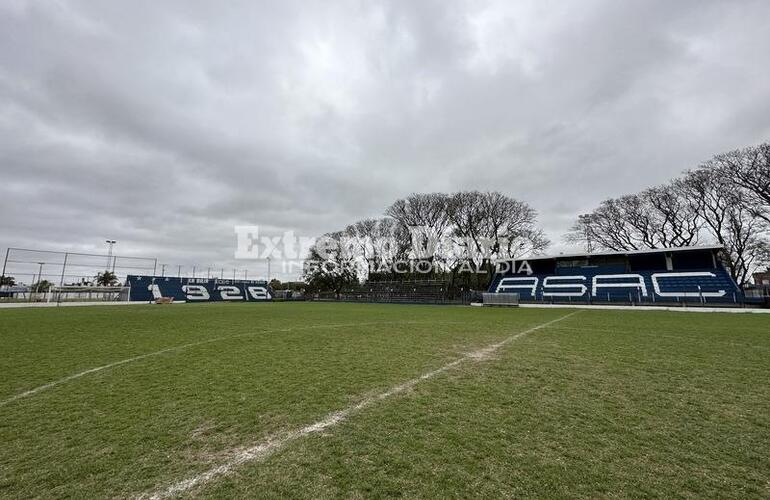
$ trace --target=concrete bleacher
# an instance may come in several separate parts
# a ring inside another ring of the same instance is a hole
[[[387,281],[367,282],[353,289],[343,290],[339,300],[377,302],[412,303],[443,303],[447,301],[447,283],[440,280],[420,280],[418,281]]]

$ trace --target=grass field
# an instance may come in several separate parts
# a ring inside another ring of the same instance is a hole
[[[66,308],[0,311],[0,496],[5,498],[52,497],[82,498],[175,496],[228,497],[687,497],[760,498],[770,496],[770,318],[763,315],[542,309],[496,309],[461,307],[295,303]]]

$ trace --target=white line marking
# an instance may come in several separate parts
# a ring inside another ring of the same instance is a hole
[[[304,436],[322,431],[341,423],[353,414],[371,405],[412,388],[422,381],[430,379],[455,367],[466,361],[477,361],[488,357],[501,347],[525,335],[566,319],[581,312],[577,311],[515,334],[499,342],[469,353],[447,364],[393,387],[375,396],[363,399],[359,403],[330,414],[316,422],[301,428],[270,436],[263,442],[253,446],[233,451],[231,458],[222,464],[202,473],[173,484],[165,489],[151,493],[145,493],[136,497],[137,499],[162,500],[179,494],[206,483],[219,476],[228,474],[238,467],[249,462],[263,460],[292,442]]]
[[[217,337],[171,347],[125,359],[85,370],[11,396],[10,398],[0,401],[0,408],[20,399],[30,396],[84,376],[143,359],[163,354],[219,341],[267,333],[288,332],[296,330],[327,328],[337,328],[393,324],[393,323],[402,324],[425,323],[425,321],[390,321],[386,322],[375,322],[321,325],[263,330],[234,335]]]
[[[770,314],[770,309],[765,309],[749,307],[745,308],[727,307],[710,307],[694,305],[669,306],[647,305],[623,306],[625,305],[604,305],[595,303],[589,304],[569,304],[523,303],[518,306],[524,308],[536,308],[577,309],[582,309],[587,311],[594,310],[621,310],[644,311],[657,311],[715,313],[723,313]]]
[[[705,334],[699,334],[693,335],[672,333],[656,331],[652,332],[647,330],[638,331],[614,329],[603,329],[591,328],[589,332],[584,329],[571,327],[560,326],[554,329],[563,330],[575,331],[583,333],[603,333],[626,335],[635,335],[638,339],[653,340],[657,338],[670,338],[680,340],[706,340],[710,344],[722,344],[736,347],[745,347],[763,350],[768,350],[767,346],[738,342],[733,342],[726,340],[719,340],[708,337],[713,333]]]

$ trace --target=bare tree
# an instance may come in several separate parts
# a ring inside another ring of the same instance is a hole
[[[743,190],[748,210],[756,217],[761,218],[765,223],[770,224],[770,143],[763,143],[758,146],[741,149],[718,155],[703,168],[716,169],[732,183],[738,189]]]
[[[535,227],[537,215],[536,211],[527,204],[497,192],[466,191],[452,194],[450,206],[450,216],[455,234],[460,245],[465,246],[467,256],[478,263],[515,258],[530,253],[537,253],[545,249],[550,243],[541,230]]]
[[[748,200],[745,191],[739,189],[719,170],[719,163],[713,159],[697,170],[687,172],[682,185],[695,202],[709,236],[725,247],[724,261],[734,280],[741,286],[745,284],[754,268],[766,259],[768,246],[766,241],[761,238],[760,229],[761,220],[756,215],[756,207]]]
[[[627,219],[630,204],[628,200],[618,199],[606,199],[592,212],[579,216],[578,220],[567,237],[568,241],[588,243],[597,247],[615,251],[630,251],[639,249],[642,245]]]
[[[305,273],[306,280],[337,290],[356,276],[360,280],[367,278],[369,269],[376,269],[378,275],[388,275],[395,272],[388,264],[410,259],[431,261],[430,272],[440,274],[451,270],[453,277],[457,272],[460,264],[473,260],[478,268],[485,268],[488,282],[494,261],[511,259],[544,250],[550,243],[536,223],[537,213],[527,204],[496,192],[467,191],[448,195],[442,193],[414,194],[393,203],[386,211],[386,217],[381,219],[365,219],[349,225],[342,231],[325,235],[312,247],[306,263],[311,265]],[[482,286],[482,278],[477,278],[473,286]],[[333,243],[334,251],[329,251],[328,242]],[[355,273],[342,272],[343,269],[354,269]]]
[[[414,258],[435,261],[440,261],[441,249],[436,246],[448,234],[450,225],[449,210],[449,196],[442,193],[415,193],[404,199],[400,199],[395,202],[386,210],[385,214],[393,219],[402,227],[410,231],[412,236],[412,250]]]
[[[667,184],[645,190],[642,195],[646,202],[652,210],[656,221],[654,227],[655,240],[663,247],[674,247],[689,246],[698,243],[702,222],[698,209],[697,201],[688,196],[688,191],[685,187],[682,180],[678,179]]]
[[[598,208],[591,213],[580,215],[565,239],[570,242],[583,244],[587,251],[591,251],[596,247],[617,251],[631,251],[645,248],[649,249],[686,246],[697,243],[702,223],[697,205],[687,194],[687,190],[683,189],[679,180],[665,185],[646,189],[642,193],[629,195],[603,201]]]
[[[759,237],[759,231],[760,219],[754,216],[754,210],[749,208],[743,200],[738,199],[729,211],[723,240],[727,251],[728,267],[734,280],[742,287],[747,283],[753,271],[768,259],[768,252],[769,248],[767,242]]]
[[[687,172],[685,176],[665,185],[647,189],[640,194],[605,200],[593,212],[579,216],[566,240],[618,251],[686,246],[698,243],[703,235],[725,247],[723,259],[734,280],[740,285],[744,285],[754,268],[766,259],[768,243],[761,238],[763,220],[757,205],[759,195],[740,186],[727,172],[735,172],[738,152],[730,153],[730,167],[726,155],[713,158],[696,170]]]
[[[355,259],[359,260],[362,266],[374,269],[380,269],[389,265],[398,259],[406,259],[411,248],[411,237],[408,230],[399,224],[395,219],[387,217],[378,219],[364,219],[348,226],[343,233],[354,245]],[[363,274],[359,276],[360,280],[366,279],[367,275]]]
[[[308,285],[310,290],[319,291],[333,291],[338,298],[342,289],[346,286],[357,284],[358,280],[356,269],[356,249],[350,247],[343,231],[324,234],[310,249],[303,270],[303,279]]]
[[[634,246],[638,248],[658,248],[662,244],[657,237],[660,233],[661,222],[644,194],[635,194],[621,197],[616,202],[621,215],[621,220],[625,224],[629,239],[635,242]]]
[[[358,253],[362,259],[369,260],[373,258],[374,251],[372,242],[375,235],[377,220],[373,219],[363,219],[347,226],[344,231],[344,235],[356,243]]]
[[[597,247],[597,237],[594,232],[597,229],[592,219],[593,214],[580,214],[576,221],[564,237],[564,241],[582,246],[585,251],[589,253],[593,252]]]
[[[483,194],[477,190],[453,193],[450,200],[448,213],[452,224],[452,233],[455,245],[460,252],[452,256],[451,267],[455,267],[460,262],[482,251],[478,241],[481,236],[481,228],[485,214],[482,200]]]
[[[537,212],[526,203],[518,200],[513,199],[498,192],[489,192],[484,195],[484,205],[487,216],[484,221],[482,233],[491,241],[491,254],[492,260],[506,260],[531,254],[538,254],[545,250],[550,244],[543,231],[536,227]]]

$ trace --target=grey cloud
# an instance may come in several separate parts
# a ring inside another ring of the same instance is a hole
[[[596,2],[383,2],[379,3],[239,2],[5,2],[0,14],[0,245],[100,251],[105,237],[117,238],[121,253],[157,256],[169,264],[232,266],[235,224],[257,224],[275,232],[291,229],[308,236],[334,230],[363,217],[377,216],[396,198],[416,191],[496,189],[526,201],[537,209],[550,237],[557,242],[576,214],[597,204],[601,199],[661,182],[721,151],[765,140],[770,136],[768,69],[759,59],[770,47],[770,34],[763,27],[770,10],[766,1]]]

